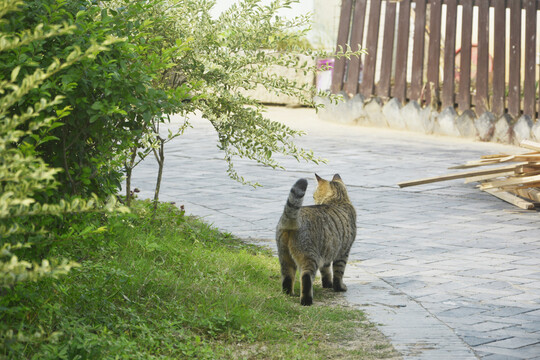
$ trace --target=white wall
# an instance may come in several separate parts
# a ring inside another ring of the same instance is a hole
[[[298,3],[292,4],[290,9],[283,9],[280,15],[290,18],[311,13],[313,21],[312,29],[309,34],[308,38],[312,45],[318,49],[335,50],[337,35],[337,31],[339,23],[341,0],[298,0]],[[234,3],[240,2],[238,0],[217,0],[212,12],[216,16],[228,8]],[[272,0],[261,0],[261,5],[268,5]]]
[[[336,48],[337,34],[339,23],[341,4],[342,0],[313,0],[313,24],[309,39],[313,46],[317,48],[333,51]]]

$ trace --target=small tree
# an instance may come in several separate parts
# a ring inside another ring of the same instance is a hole
[[[281,154],[292,156],[298,160],[321,162],[312,152],[296,147],[293,139],[303,133],[268,119],[264,116],[264,106],[246,93],[260,85],[272,93],[289,95],[297,98],[306,105],[315,106],[313,100],[314,90],[311,84],[301,84],[285,77],[269,73],[268,69],[275,66],[290,68],[303,73],[315,73],[315,67],[300,60],[300,54],[316,57],[323,55],[306,49],[303,40],[309,28],[309,16],[303,16],[287,19],[278,15],[279,11],[297,1],[275,1],[264,7],[259,0],[246,0],[233,5],[215,20],[210,13],[214,3],[200,0],[182,1],[167,1],[169,8],[161,10],[174,13],[177,22],[168,29],[165,37],[191,38],[190,49],[174,69],[189,82],[202,81],[200,100],[191,103],[187,111],[200,110],[204,118],[211,122],[218,134],[219,147],[224,153],[224,159],[228,164],[228,176],[243,182],[247,182],[234,168],[234,158],[247,158],[273,168],[282,167],[272,155]]]
[[[300,55],[306,55],[312,59],[330,55],[325,53],[312,51],[306,46],[305,35],[309,28],[309,16],[301,16],[290,20],[277,15],[280,9],[286,8],[296,1],[278,0],[264,7],[259,0],[245,0],[233,6],[217,18],[212,18],[211,11],[215,2],[203,0],[163,0],[148,9],[147,17],[152,18],[159,13],[166,19],[153,29],[164,43],[186,42],[190,45],[175,62],[175,66],[168,70],[161,79],[162,84],[173,87],[182,84],[191,84],[193,90],[190,95],[196,95],[179,112],[185,115],[197,111],[202,112],[202,116],[211,122],[218,135],[219,147],[224,153],[224,159],[228,164],[228,176],[244,183],[250,183],[234,169],[234,159],[247,158],[273,168],[282,168],[273,156],[277,154],[289,155],[299,160],[321,162],[312,152],[298,147],[294,143],[295,138],[303,134],[277,122],[271,121],[264,116],[264,105],[246,94],[258,86],[262,86],[272,93],[289,95],[298,98],[306,105],[316,107],[313,98],[315,90],[311,84],[302,84],[282,76],[271,74],[266,70],[275,66],[291,68],[298,72],[315,74],[316,70],[314,63],[302,62]],[[119,0],[106,3],[112,7],[127,7],[128,0]],[[318,94],[336,101],[340,97],[330,94]],[[348,50],[342,56],[359,55]],[[129,170],[127,183],[131,183]],[[158,158],[159,167],[164,166]]]

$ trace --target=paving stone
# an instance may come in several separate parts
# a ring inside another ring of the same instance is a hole
[[[495,116],[489,112],[484,112],[479,118],[474,121],[475,126],[480,140],[484,141],[488,141],[492,138],[495,128]]]
[[[401,116],[405,123],[408,130],[423,133],[424,131],[424,127],[420,120],[420,115],[421,108],[417,102],[413,100],[414,101],[409,101],[406,105],[401,108]]]
[[[438,313],[438,317],[446,317],[454,319],[457,318],[469,317],[469,316],[477,314],[482,312],[486,310],[485,309],[477,308],[463,307],[459,307],[457,308]]]
[[[490,342],[490,344],[481,345],[473,348],[476,351],[501,356],[505,356],[511,359],[512,357],[520,359],[530,359],[536,357],[540,354],[540,346],[534,345],[528,346],[516,349],[503,348],[494,346]]]
[[[367,115],[364,108],[364,97],[360,94],[356,94],[356,95],[349,100],[348,99],[349,105],[349,109],[348,109],[350,113],[349,115],[353,123],[358,124],[359,124],[360,120],[366,117]]]
[[[531,132],[533,124],[532,119],[527,115],[522,115],[517,121],[514,125],[513,130],[515,136],[515,140],[517,144],[524,140],[530,140],[532,135]]]
[[[394,129],[405,130],[407,126],[406,122],[403,118],[400,111],[401,109],[401,104],[397,98],[392,98],[382,107],[382,112],[386,118],[389,127]]]
[[[386,118],[381,110],[383,106],[381,101],[377,98],[373,98],[366,103],[365,102],[364,109],[369,120],[369,124],[372,126],[381,127],[387,127],[388,125]]]
[[[532,140],[538,142],[540,142],[540,122],[536,121],[535,121],[531,129]]]
[[[428,134],[432,134],[435,126],[435,122],[437,115],[438,114],[429,107],[424,108],[420,110],[419,124],[421,128],[423,133]]]
[[[456,121],[456,125],[459,131],[460,136],[466,138],[475,139],[477,135],[476,129],[474,125],[474,121],[476,117],[475,113],[471,110],[465,110],[461,115],[457,117]]]
[[[487,332],[504,329],[511,327],[511,325],[507,323],[501,322],[490,321],[487,321],[477,324],[471,326],[471,329],[480,333]]]
[[[481,356],[482,360],[521,360],[524,358],[511,356],[505,355],[496,354],[480,353],[483,354],[489,354],[485,356]]]
[[[507,114],[504,114],[496,121],[492,141],[504,143],[511,143],[513,139],[512,117]]]
[[[536,337],[513,337],[510,338],[494,342],[490,344],[491,346],[505,348],[513,349],[517,349],[525,347],[530,347],[536,344],[540,344],[540,339]],[[537,348],[540,349],[540,346]]]
[[[441,112],[437,118],[437,125],[438,125],[436,129],[434,129],[434,133],[443,135],[452,136],[456,136],[456,137],[460,136],[460,132],[457,126],[456,121],[457,117],[458,117],[456,112],[452,106],[446,108]]]
[[[463,338],[465,342],[471,346],[475,347],[481,345],[492,343],[496,341],[498,341],[498,339],[494,338],[484,338],[473,336],[464,336]]]

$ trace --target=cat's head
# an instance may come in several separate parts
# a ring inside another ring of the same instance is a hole
[[[326,180],[322,178],[315,174],[318,184],[313,196],[315,204],[319,205],[323,204],[327,204],[333,202],[350,202],[346,189],[345,185],[342,180],[338,173],[334,175],[331,181]]]

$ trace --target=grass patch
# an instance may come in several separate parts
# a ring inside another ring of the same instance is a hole
[[[174,206],[162,203],[154,219],[148,202],[136,201],[131,215],[81,215],[72,222],[78,226],[96,228],[106,226],[107,231],[93,231],[81,239],[65,241],[53,247],[50,256],[65,257],[79,261],[83,265],[60,279],[23,284],[3,293],[0,299],[0,330],[14,329],[14,339],[2,338],[0,358],[25,359],[173,359],[186,358],[209,359],[332,359],[387,358],[395,355],[392,349],[365,320],[361,312],[339,304],[341,296],[315,285],[315,306],[300,307],[298,297],[290,297],[281,293],[278,261],[267,250],[243,243],[229,234],[220,233],[199,220],[187,217]],[[41,333],[41,340],[15,341],[16,334]]]

